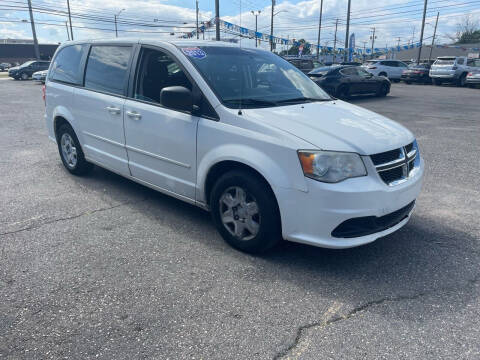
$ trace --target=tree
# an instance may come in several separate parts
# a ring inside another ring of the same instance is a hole
[[[299,45],[297,45],[293,44],[289,49],[285,51],[286,50],[281,51],[280,54],[281,56],[288,55],[298,55],[299,51]],[[311,54],[311,48],[306,46],[305,45],[306,43],[305,39],[301,39],[297,41],[297,43],[304,44],[304,48],[303,47],[302,55],[306,55]]]
[[[461,22],[457,23],[457,29],[455,34],[448,37],[453,40],[457,44],[463,44],[480,42],[480,28],[479,21],[473,18],[471,14],[466,14]]]

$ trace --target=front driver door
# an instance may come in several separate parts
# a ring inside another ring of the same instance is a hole
[[[177,111],[164,107],[160,104],[160,92],[164,87],[175,86],[183,86],[192,89],[192,84],[174,58],[166,52],[157,48],[141,47],[138,59],[138,63],[131,97],[127,99],[124,106],[125,112],[125,137],[130,169],[132,176],[144,182],[157,187],[169,193],[177,195],[185,199],[195,200],[196,168],[196,136],[198,117],[186,112]]]

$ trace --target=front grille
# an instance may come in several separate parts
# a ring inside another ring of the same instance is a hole
[[[415,160],[418,153],[415,143],[410,143],[404,147],[376,154],[370,156],[372,161],[375,166],[380,177],[386,184],[392,186],[407,180],[411,173],[414,169],[416,164]]]

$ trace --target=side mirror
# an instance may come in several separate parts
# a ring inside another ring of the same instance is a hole
[[[162,89],[160,93],[160,101],[161,105],[171,109],[182,111],[192,111],[193,107],[193,97],[192,92],[188,89],[184,87],[180,86],[170,86]]]

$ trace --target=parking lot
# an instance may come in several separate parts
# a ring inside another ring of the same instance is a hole
[[[480,359],[480,117],[479,112],[480,90],[443,86],[392,84],[392,91],[386,98],[362,97],[350,102],[375,111],[406,125],[417,137],[426,165],[426,178],[412,220],[402,229],[369,245],[347,250],[328,250],[288,242],[264,256],[251,256],[232,249],[218,235],[207,212],[156,192],[97,167],[88,177],[73,177],[63,167],[55,144],[49,141],[43,118],[42,86],[31,81],[0,80],[1,111],[0,116],[0,358],[56,359],[60,358],[177,359]]]

